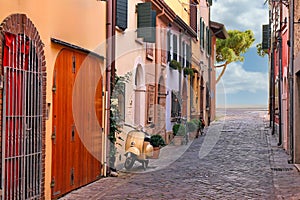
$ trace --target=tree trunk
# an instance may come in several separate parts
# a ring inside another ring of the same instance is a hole
[[[224,74],[228,64],[227,61],[223,66],[222,72],[221,72],[216,81],[216,85],[218,83]]]

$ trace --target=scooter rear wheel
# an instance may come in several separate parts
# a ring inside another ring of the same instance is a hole
[[[126,158],[124,165],[125,169],[129,170],[130,169],[132,168],[135,161],[135,158],[134,158],[130,156]]]

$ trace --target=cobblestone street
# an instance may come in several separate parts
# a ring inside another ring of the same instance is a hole
[[[169,145],[163,148],[162,156],[157,160],[150,160],[149,167],[145,173],[134,173],[143,171],[138,167],[131,173],[124,171],[120,171],[119,177],[113,177],[103,178],[89,185],[74,191],[60,199],[66,200],[71,199],[140,199],[300,199],[300,174],[294,165],[287,163],[288,156],[282,148],[277,146],[277,140],[278,136],[272,135],[268,127],[267,112],[262,110],[230,109],[225,112],[219,111],[218,118],[210,127],[205,129],[205,134],[186,145],[176,147]],[[177,160],[176,156],[180,155],[179,150],[183,153]],[[168,155],[167,163],[164,155]],[[172,158],[176,158],[173,163]]]

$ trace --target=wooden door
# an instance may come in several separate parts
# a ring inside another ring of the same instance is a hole
[[[101,155],[101,136],[102,112],[102,81],[100,67],[103,62],[94,56],[89,56],[85,54],[65,49],[59,53],[55,64],[53,82],[53,118],[52,151],[52,198],[56,198],[72,190],[94,181],[100,177],[101,167],[100,163]]]

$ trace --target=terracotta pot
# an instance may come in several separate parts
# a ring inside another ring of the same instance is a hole
[[[158,159],[159,157],[160,152],[160,148],[158,147],[153,147],[153,154],[152,159]]]
[[[173,139],[173,143],[175,146],[179,146],[182,145],[183,137],[184,136],[175,136]]]
[[[191,140],[195,139],[195,138],[197,134],[197,132],[195,131],[191,132],[189,132],[189,140]]]

